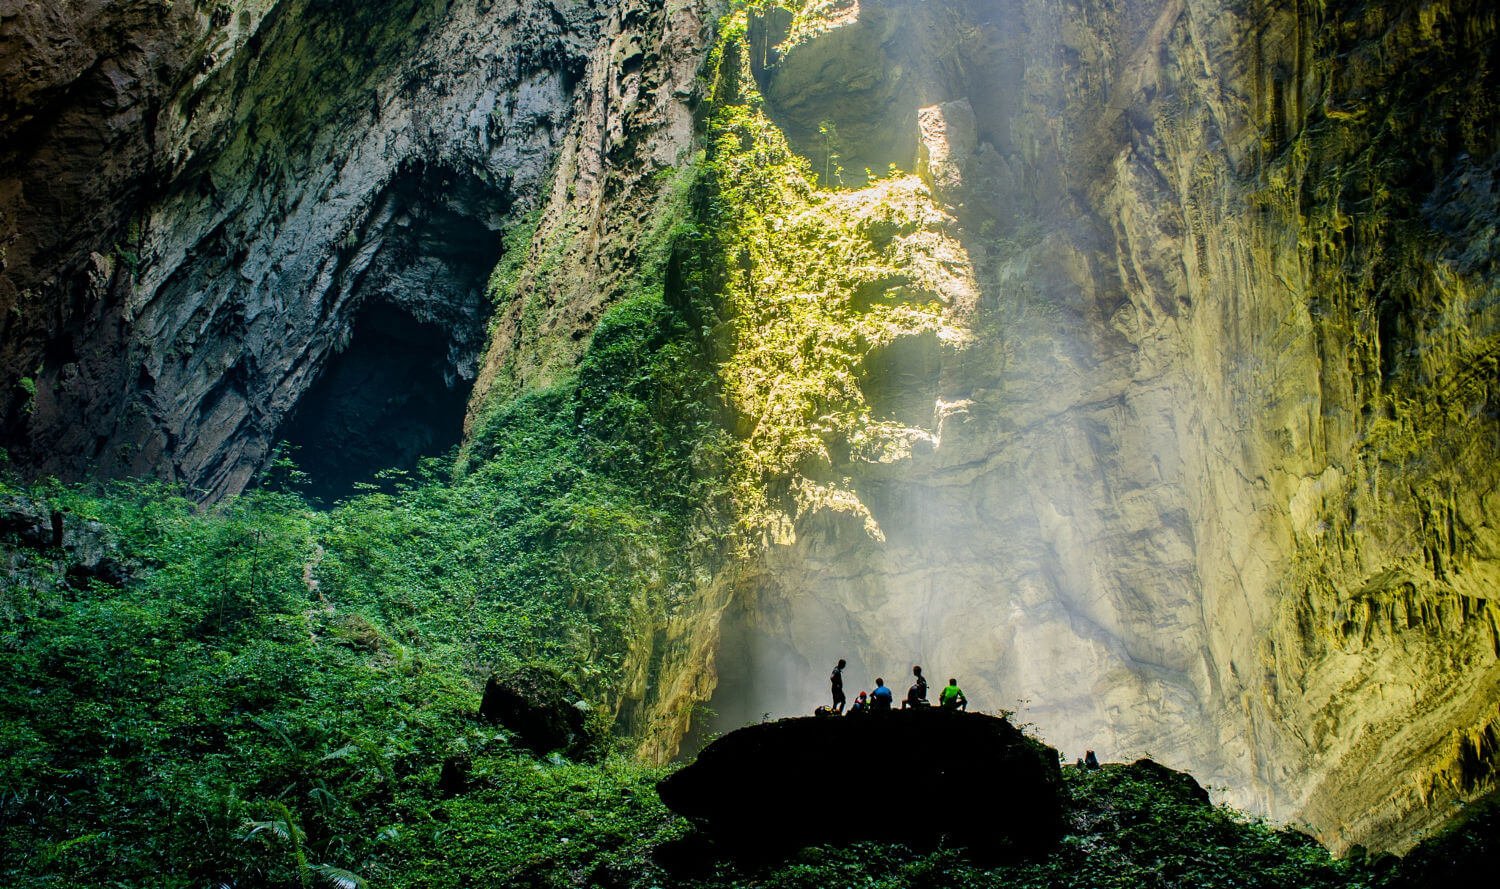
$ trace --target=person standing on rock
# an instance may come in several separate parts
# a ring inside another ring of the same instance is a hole
[[[843,671],[846,666],[846,661],[840,658],[830,676],[832,699],[832,709],[834,713],[842,714],[846,703],[846,699],[843,688]]]
[[[906,698],[903,702],[901,709],[905,710],[909,707],[916,708],[923,708],[931,706],[927,699],[928,684],[922,674],[922,668],[917,665],[912,668],[915,681],[909,690]]]

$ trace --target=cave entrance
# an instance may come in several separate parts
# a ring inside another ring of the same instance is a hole
[[[382,469],[414,469],[422,458],[443,454],[460,443],[471,380],[456,379],[449,371],[450,336],[437,325],[419,321],[406,311],[378,302],[362,310],[355,319],[348,348],[331,358],[319,379],[303,397],[281,438],[292,448],[293,457],[308,477],[307,496],[326,503],[353,493],[359,483],[372,481]]]
[[[487,321],[492,309],[485,285],[502,252],[502,234],[511,202],[504,186],[446,166],[412,162],[396,172],[360,226],[350,233],[328,301],[350,313],[347,321],[330,323],[323,368],[283,427],[280,438],[293,447],[293,458],[308,477],[307,496],[326,503],[354,493],[358,484],[373,481],[383,469],[413,470],[422,458],[444,454],[460,442],[467,403],[487,337]]]

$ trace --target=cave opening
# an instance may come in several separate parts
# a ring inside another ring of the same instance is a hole
[[[460,443],[471,380],[458,379],[449,373],[449,335],[437,325],[420,321],[401,308],[376,302],[356,315],[349,346],[330,360],[319,379],[304,395],[282,435],[300,469],[307,474],[306,495],[325,504],[355,492],[358,484],[372,482],[383,469],[412,470],[425,457],[442,455]]]
[[[346,322],[329,325],[331,338],[317,377],[299,399],[278,437],[292,449],[290,455],[307,477],[303,490],[313,500],[328,503],[355,493],[362,483],[376,482],[382,470],[413,470],[423,458],[443,455],[460,443],[467,404],[485,342],[491,305],[485,285],[502,252],[502,232],[511,203],[504,187],[443,165],[414,163],[403,166],[386,186],[363,224],[349,237],[329,301],[341,305]]]

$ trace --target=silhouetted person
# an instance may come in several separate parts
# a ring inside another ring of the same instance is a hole
[[[876,687],[870,695],[870,709],[872,713],[890,712],[893,704],[893,694],[889,688],[884,685],[883,678],[877,677],[876,682]]]
[[[832,699],[832,710],[836,713],[842,714],[846,701],[843,689],[843,680],[842,673],[846,665],[846,661],[840,658],[830,676]]]
[[[863,715],[867,713],[869,709],[868,695],[866,691],[860,691],[857,696],[855,701],[850,707],[846,715],[852,716],[857,715]]]
[[[1100,764],[1093,750],[1087,750],[1084,759],[1084,766],[1088,769],[1095,770],[1100,768]]]
[[[940,706],[945,710],[966,711],[967,703],[966,698],[958,686],[955,678],[950,678],[948,685],[940,692]]]
[[[922,674],[920,665],[912,667],[912,672],[916,678],[914,684],[910,687],[907,696],[902,705],[903,710],[909,707],[920,708],[930,706],[927,698],[928,684]]]

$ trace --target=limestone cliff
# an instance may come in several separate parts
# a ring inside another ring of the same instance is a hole
[[[843,1],[758,7],[719,66],[744,66],[743,82],[716,98],[764,117],[806,160],[818,190],[760,210],[725,284],[735,324],[723,385],[741,421],[740,504],[749,554],[703,579],[698,600],[651,642],[661,662],[644,750],[669,756],[692,724],[693,702],[709,694],[723,727],[813,705],[828,664],[846,655],[852,676],[902,676],[913,661],[959,677],[983,707],[1019,706],[1052,744],[1122,758],[1148,754],[1228,789],[1231,801],[1313,826],[1327,841],[1399,848],[1495,781],[1497,695],[1495,315],[1494,12],[1475,2],[1392,5],[986,2]],[[489,363],[541,368],[569,325],[564,299],[549,314],[564,330],[538,341],[502,332]],[[747,124],[734,151],[775,176]],[[570,322],[584,331],[598,301]]]
[[[503,0],[411,0],[375,5],[339,0],[250,0],[203,4],[130,2],[24,5],[0,18],[5,50],[0,223],[7,246],[0,286],[3,443],[22,466],[66,475],[155,473],[182,480],[214,497],[240,490],[265,463],[276,440],[290,438],[324,469],[376,469],[454,444],[485,338],[486,286],[508,220],[535,205],[585,67],[613,4]],[[379,389],[387,395],[369,404],[359,393]]]
[[[721,304],[703,334],[722,347],[720,388],[739,444],[729,465],[737,549],[709,543],[682,558],[693,594],[643,609],[617,712],[649,757],[669,757],[700,730],[705,702],[729,725],[811,706],[834,659],[849,657],[851,684],[923,663],[935,677],[959,676],[976,707],[1015,706],[1057,747],[1120,759],[1148,754],[1276,817],[1307,821],[1330,843],[1402,848],[1464,800],[1494,788],[1500,690],[1496,239],[1496,12],[1479,0],[1390,3],[1169,0],[831,0],[750,6],[713,45],[717,2],[518,0],[247,0],[205,3],[0,4],[0,240],[0,444],[32,472],[162,473],[215,497],[242,489],[279,441],[340,444],[319,475],[432,452],[466,408],[470,427],[507,397],[566,378],[601,316],[644,278],[714,287]],[[732,231],[709,256],[685,255],[670,228]],[[369,419],[417,417],[389,442]]]

